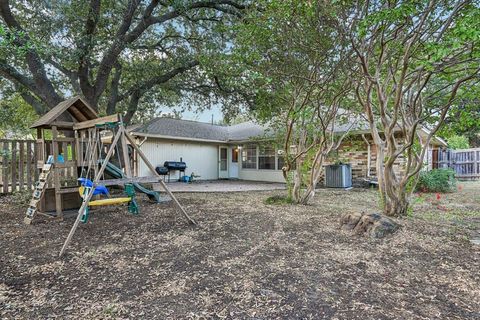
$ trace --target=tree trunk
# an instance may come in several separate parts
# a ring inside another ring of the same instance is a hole
[[[380,143],[375,143],[376,149],[376,172],[378,183],[380,207],[384,208],[387,201],[386,190],[385,178],[384,173],[384,157],[385,159],[384,150],[384,145]]]
[[[386,204],[384,207],[384,214],[388,216],[395,217],[407,216],[409,205],[409,203],[405,196],[399,195],[401,196],[394,200],[392,199],[388,199]]]
[[[384,202],[383,209],[384,214],[388,216],[406,216],[407,214],[409,204],[407,192],[405,186],[397,181],[397,177],[393,167],[393,163],[387,163],[384,167],[384,176],[383,174],[384,182],[383,184],[384,188],[384,193],[386,201]]]
[[[294,178],[292,191],[293,201],[296,203],[300,203],[301,193],[302,180],[302,176],[299,168],[297,168],[294,173]]]
[[[322,150],[318,150],[315,156],[314,162],[311,173],[309,182],[306,190],[302,196],[299,203],[306,205],[314,198],[315,194],[315,190],[318,183],[320,179],[323,168],[323,164],[324,156]]]

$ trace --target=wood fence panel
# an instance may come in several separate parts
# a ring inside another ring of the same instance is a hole
[[[11,140],[1,139],[0,142],[1,153],[0,166],[0,193],[8,193],[25,190],[31,190],[38,177],[38,171],[36,167],[35,143],[31,140]]]
[[[37,168],[38,156],[39,148],[38,150],[38,145],[35,141],[33,144],[34,148],[33,154],[34,156],[32,160],[32,164],[34,175],[34,181],[38,181],[39,175],[39,171]]]
[[[474,148],[472,149],[450,150],[441,150],[439,153],[439,168],[452,168],[455,172],[457,178],[462,179],[480,179],[480,148]]]
[[[17,160],[16,162],[17,156],[17,143],[15,140],[11,142],[11,151],[10,149],[11,155],[11,188],[12,192],[16,191],[17,181]]]
[[[9,182],[8,173],[9,169],[8,167],[9,161],[8,163],[9,151],[9,146],[8,148],[9,143],[6,141],[3,142],[2,165],[2,177],[3,193],[8,193],[9,191]]]
[[[31,141],[27,141],[26,144],[26,178],[27,190],[31,185],[32,187],[32,143]]]
[[[21,192],[24,188],[24,181],[25,181],[24,177],[25,173],[24,170],[25,152],[24,145],[25,141],[19,141],[18,144],[18,154],[19,158],[18,169],[18,177],[19,181],[18,184],[18,188]]]

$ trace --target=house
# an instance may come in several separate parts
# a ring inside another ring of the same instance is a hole
[[[264,147],[253,141],[254,137],[264,137],[267,130],[254,122],[247,122],[230,126],[223,126],[193,121],[161,117],[153,120],[140,127],[129,132],[136,138],[141,149],[154,165],[162,166],[165,161],[184,161],[187,165],[186,175],[194,174],[205,180],[226,179],[237,179],[276,182],[284,182],[281,169],[283,165],[282,158],[274,147]],[[148,174],[148,169],[140,159],[137,165],[138,174]]]
[[[281,149],[268,142],[269,129],[251,121],[229,126],[225,126],[180,119],[161,117],[135,128],[131,132],[141,149],[154,165],[162,166],[165,161],[184,161],[187,165],[186,175],[193,174],[204,180],[227,179],[236,179],[272,182],[284,182],[282,171],[283,161]],[[367,128],[358,127],[343,142],[335,158],[351,163],[353,178],[357,180],[368,178],[375,176],[375,166],[376,152]],[[433,139],[429,147],[428,168],[433,166],[433,150],[447,145],[442,139]],[[142,161],[138,160],[136,164],[137,174],[141,176],[149,174],[149,170]],[[404,159],[400,158],[396,166],[398,170],[402,170],[402,163]],[[428,133],[425,129],[422,133],[426,136]],[[345,130],[339,127],[337,131]]]

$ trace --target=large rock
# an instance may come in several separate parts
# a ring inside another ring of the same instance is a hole
[[[399,229],[400,225],[391,219],[385,216],[379,214],[373,213],[369,214],[363,213],[350,213],[342,216],[340,220],[341,226],[342,229],[352,231],[357,234],[363,234],[368,235],[373,238],[383,238],[386,236],[395,232]]]

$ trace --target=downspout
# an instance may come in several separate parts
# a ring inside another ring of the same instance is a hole
[[[364,134],[361,135],[363,139],[367,145],[367,178],[370,178],[371,164],[371,146],[369,142],[366,138]]]

